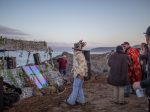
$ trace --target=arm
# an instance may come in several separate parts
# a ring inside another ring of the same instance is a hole
[[[61,62],[63,58],[59,57],[57,60],[58,63],[62,63]]]
[[[141,87],[143,88],[150,87],[150,76],[149,78],[140,82]]]
[[[131,58],[128,56],[127,55],[128,61],[128,66],[131,66],[132,64]]]
[[[148,78],[147,79],[140,82],[134,82],[133,87],[134,89],[141,88],[139,87],[145,88],[150,87],[150,77]]]
[[[108,59],[108,63],[107,63],[110,68],[112,62],[110,61],[112,60],[111,57],[112,57],[111,55]]]
[[[65,62],[66,60],[66,66],[68,64],[68,60],[66,58]]]

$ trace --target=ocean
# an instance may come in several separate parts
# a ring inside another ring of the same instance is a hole
[[[4,56],[9,57],[16,57],[16,63],[17,67],[20,66],[26,65],[27,63],[28,56],[29,52],[21,50],[17,50],[19,51],[10,51],[0,52],[0,57],[4,57],[2,56],[6,57]],[[33,51],[30,53],[29,60],[29,64],[34,64],[34,61],[33,54],[38,53],[40,54],[41,62],[49,59],[51,57],[48,55],[49,54],[43,51],[37,51],[39,52],[35,51]]]
[[[19,51],[10,51],[0,52],[0,57],[6,57],[4,56],[9,57],[16,57],[16,65],[17,67],[26,65],[27,63],[28,56],[29,52],[21,50],[17,50]],[[34,61],[33,54],[38,53],[40,54],[41,62],[45,61],[50,59],[50,57],[48,53],[44,51],[33,51],[30,53],[29,60],[28,64],[34,64]],[[56,52],[52,52],[52,57],[55,57],[62,54],[64,52],[60,51],[54,51]],[[106,51],[104,52],[89,52],[92,54],[101,54],[106,53]],[[70,53],[73,54],[73,52],[67,51],[65,51]]]

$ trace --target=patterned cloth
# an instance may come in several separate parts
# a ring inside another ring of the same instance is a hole
[[[141,73],[141,68],[139,60],[139,56],[140,54],[138,50],[139,49],[131,48],[131,47],[127,49],[126,52],[131,59],[132,63],[132,64],[129,69],[128,74],[128,76],[130,84],[133,84],[135,82],[141,81],[142,71]]]
[[[74,76],[72,77],[76,78],[78,74],[81,76],[86,77],[87,73],[86,75],[88,69],[87,68],[87,63],[83,54],[82,51],[76,51],[74,52],[73,61],[73,68]]]

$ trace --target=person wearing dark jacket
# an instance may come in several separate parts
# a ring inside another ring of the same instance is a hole
[[[145,80],[147,77],[147,69],[148,55],[148,50],[149,52],[148,45],[145,43],[141,43],[141,53],[139,58],[141,66],[142,74],[142,80]]]
[[[136,82],[133,84],[133,88],[136,89],[141,88],[141,87],[146,89],[146,95],[148,96],[149,106],[149,111],[147,112],[150,112],[150,51],[148,53],[148,74],[147,72],[148,76],[147,74],[147,79],[144,80],[140,82]],[[150,25],[147,29],[146,33],[144,33],[146,38],[146,41],[148,45],[149,49],[150,49]]]
[[[144,80],[140,82],[135,82],[133,85],[133,86],[135,89],[140,87],[140,85],[143,89],[144,88],[150,87],[150,51],[148,51],[148,68],[147,79]],[[147,42],[149,49],[150,47],[150,25],[147,29],[146,33],[144,33],[146,38],[146,42]]]
[[[114,103],[119,104],[124,104],[128,103],[124,100],[124,86],[128,85],[128,68],[131,64],[131,61],[128,55],[123,53],[123,50],[122,46],[117,46],[116,48],[116,52],[112,55],[110,57],[108,61],[108,65],[110,66],[110,71],[108,77],[108,82],[109,84],[114,86]]]

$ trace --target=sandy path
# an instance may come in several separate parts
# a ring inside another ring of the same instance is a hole
[[[6,112],[147,112],[146,110],[147,106],[147,102],[146,98],[138,98],[134,95],[132,94],[129,98],[125,99],[129,101],[129,103],[125,105],[117,105],[112,102],[112,86],[111,86],[106,83],[106,79],[105,76],[99,76],[97,80],[93,79],[89,81],[85,82],[84,87],[85,95],[87,103],[85,106],[79,106],[81,105],[73,106],[69,106],[62,102],[70,93],[72,87],[68,86],[66,91],[62,94],[61,95],[45,96],[39,96],[33,97],[19,101],[16,105],[15,103],[14,107],[8,110],[3,111]]]

